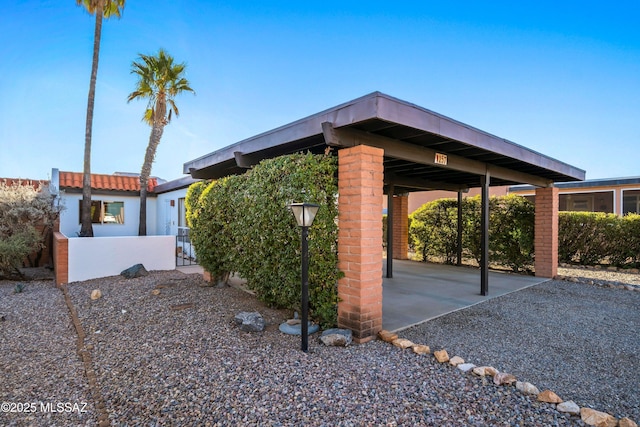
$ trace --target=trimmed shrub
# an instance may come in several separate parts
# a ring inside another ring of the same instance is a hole
[[[509,267],[516,272],[531,272],[534,260],[534,242],[535,206],[525,198],[521,196],[511,194],[506,196],[494,198],[490,206],[491,211],[490,222],[490,243],[491,261]]]
[[[189,190],[187,198],[187,218],[192,231],[192,241],[204,268],[215,276],[221,276],[228,272],[236,272],[243,277],[259,299],[274,307],[300,310],[300,262],[301,256],[300,231],[287,205],[293,202],[309,202],[321,205],[313,225],[309,230],[309,264],[310,316],[324,327],[335,325],[337,316],[337,280],[342,276],[337,267],[337,165],[335,157],[309,154],[296,154],[263,161],[242,176],[233,176],[210,183],[195,183]]]
[[[614,252],[620,252],[618,246],[622,237],[619,222],[620,218],[616,215],[597,212],[559,212],[559,249],[558,258],[560,262],[571,263],[577,263],[583,265],[593,265],[602,262]]]
[[[489,201],[489,234],[489,261],[509,267],[514,271],[530,271],[533,265],[534,219],[534,205],[523,197],[516,195],[509,195],[502,197],[491,197]],[[457,199],[440,199],[425,204],[411,215],[410,239],[420,260],[425,260],[431,257],[442,258],[448,264],[453,264],[457,257]],[[480,264],[481,258],[481,196],[462,199],[462,231],[463,255],[474,259]]]
[[[421,260],[426,260],[430,257],[443,257],[446,264],[452,264],[456,262],[457,246],[457,201],[453,199],[440,199],[425,204],[411,214],[410,239],[416,253]]]
[[[636,267],[640,267],[640,214],[628,214],[622,218],[622,229],[623,237],[622,242],[626,243],[626,251],[627,259]]]
[[[614,214],[583,212],[559,212],[559,262],[576,263],[584,265],[592,265],[606,263],[621,267],[633,265],[637,265],[640,260],[640,215],[634,214],[629,214],[621,218]]]

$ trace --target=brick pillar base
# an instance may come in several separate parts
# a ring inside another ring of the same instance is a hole
[[[339,191],[338,206],[339,210],[338,253],[338,267],[346,275],[338,283],[338,294],[341,301],[338,306],[338,327],[352,329],[355,342],[361,343],[373,339],[382,328],[382,228],[381,223],[383,200],[383,149],[361,145],[338,151],[339,161],[338,183]]]
[[[554,187],[548,188],[537,188],[535,194],[535,239],[534,243],[535,251],[535,275],[539,277],[545,277],[552,278],[557,275],[558,257],[558,208],[559,202],[558,189]]]
[[[68,238],[59,232],[54,232],[53,239],[53,249],[54,271],[56,285],[59,287],[64,284],[68,283]]]
[[[393,258],[396,259],[404,260],[408,259],[408,198],[407,194],[402,196],[393,196]]]

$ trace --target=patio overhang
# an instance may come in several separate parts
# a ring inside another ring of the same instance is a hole
[[[338,152],[338,203],[340,227],[338,231],[338,266],[345,274],[345,279],[338,282],[338,294],[342,301],[338,307],[338,325],[354,330],[356,342],[372,339],[382,325],[382,277],[374,277],[382,268],[382,227],[375,227],[382,215],[382,194],[388,194],[387,253],[394,254],[393,229],[407,223],[406,211],[394,221],[393,202],[409,192],[440,189],[458,192],[458,247],[461,254],[461,194],[470,188],[481,187],[481,228],[480,295],[488,295],[489,223],[489,186],[528,184],[538,187],[541,194],[536,203],[536,248],[540,249],[536,258],[536,275],[553,278],[557,267],[557,191],[553,182],[584,181],[585,171],[514,143],[423,108],[375,91],[365,96],[278,128],[244,140],[184,164],[184,172],[197,179],[215,179],[244,172],[262,160],[299,152],[324,153],[328,151]],[[393,277],[393,255],[387,257],[386,278]]]
[[[184,164],[183,172],[191,174],[192,178],[213,179],[234,174],[240,174],[260,160],[303,151],[322,153],[330,146],[341,148],[361,144],[384,148],[385,176],[393,176],[396,181],[395,192],[421,191],[425,189],[464,189],[482,186],[481,176],[491,175],[491,185],[529,184],[539,187],[553,186],[553,182],[580,181],[585,179],[585,171],[504,139],[418,106],[377,92],[362,97],[289,124],[241,141]]]

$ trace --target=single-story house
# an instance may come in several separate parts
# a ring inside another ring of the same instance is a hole
[[[640,214],[640,177],[624,177],[620,178],[595,179],[578,182],[562,182],[553,184],[559,189],[559,211],[579,211],[613,213],[621,216],[631,213]],[[518,185],[508,187],[508,192],[521,195],[535,202],[535,187],[528,185]]]
[[[124,173],[115,173],[111,175],[105,174],[91,174],[92,192],[92,222],[95,237],[118,236],[137,236],[139,223],[140,205],[139,196],[140,192],[139,175]],[[155,177],[149,178],[147,204],[147,229],[149,235],[179,235],[186,226],[184,202],[188,186],[197,181],[188,176],[168,182]],[[80,229],[83,176],[82,172],[69,172],[52,169],[51,187],[58,189],[61,201],[65,207],[60,219],[60,232],[70,237],[76,236]]]

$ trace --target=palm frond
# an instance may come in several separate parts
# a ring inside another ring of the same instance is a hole
[[[170,122],[173,115],[179,117],[179,111],[174,99],[178,95],[183,92],[195,92],[189,85],[188,80],[183,76],[187,65],[183,63],[176,64],[173,59],[164,49],[160,49],[156,55],[149,55],[139,54],[138,60],[132,63],[131,73],[137,75],[138,79],[135,90],[127,99],[129,103],[132,99],[144,98],[148,99],[148,105],[142,120],[151,125],[156,121],[162,121],[166,124]]]

